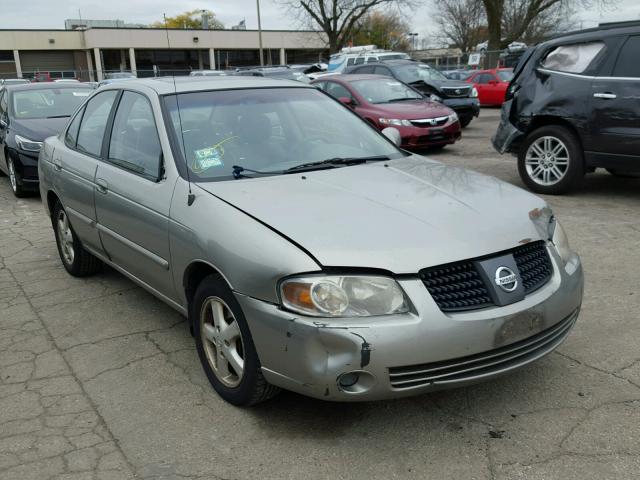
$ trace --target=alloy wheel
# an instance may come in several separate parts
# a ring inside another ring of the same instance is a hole
[[[569,169],[569,151],[566,145],[559,138],[551,136],[543,136],[532,142],[526,152],[525,161],[526,172],[531,180],[540,185],[547,186],[555,185],[565,177]]]
[[[75,252],[73,244],[73,234],[68,219],[64,210],[60,210],[57,220],[57,226],[58,234],[62,255],[64,260],[67,265],[72,265],[75,257]]]
[[[200,325],[202,341],[208,362],[218,380],[226,386],[231,388],[236,387],[240,384],[244,371],[244,350],[241,331],[233,313],[226,303],[220,297],[209,297],[203,302],[200,314]]]

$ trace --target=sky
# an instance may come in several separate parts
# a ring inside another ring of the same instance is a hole
[[[189,10],[198,9],[211,9],[228,28],[246,18],[247,29],[257,28],[256,0],[110,0],[106,1],[84,0],[0,0],[0,29],[37,28],[64,28],[64,20],[68,18],[78,18],[80,10],[83,19],[121,19],[128,23],[142,23],[147,24],[162,18],[163,12],[170,16]],[[585,28],[594,26],[601,22],[607,21],[640,20],[640,0],[619,0],[613,9],[601,11],[597,8],[581,9],[577,17],[578,23]],[[295,29],[301,27],[300,21],[287,13],[273,0],[260,0],[262,29]],[[409,12],[413,31],[419,33],[419,39],[432,38],[435,26],[430,14],[432,0],[424,0],[422,6]]]

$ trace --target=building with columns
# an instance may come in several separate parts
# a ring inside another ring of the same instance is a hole
[[[187,74],[190,70],[203,69],[229,69],[241,66],[260,65],[258,30],[217,30],[126,28],[89,28],[82,30],[0,30],[0,78],[18,77],[33,78],[37,72],[46,72],[53,78],[69,77],[84,80],[101,81],[108,72],[131,71],[140,77],[176,74]],[[314,63],[328,57],[327,43],[322,33],[313,31],[262,30],[263,55],[265,65],[304,63]]]

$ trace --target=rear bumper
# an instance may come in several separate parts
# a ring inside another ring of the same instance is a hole
[[[583,277],[581,264],[577,254],[564,267],[553,248],[549,248],[554,266],[554,276],[546,285],[519,302],[507,306],[450,314],[446,314],[439,309],[420,280],[411,278],[400,282],[416,310],[407,314],[361,319],[342,319],[310,318],[286,312],[276,306],[236,293],[249,324],[265,377],[272,384],[306,395],[326,400],[347,401],[377,400],[409,396],[436,390],[467,385],[498,376],[528,364],[551,352],[567,337],[577,318],[583,295]],[[339,386],[339,376],[355,372],[361,377],[355,387]]]

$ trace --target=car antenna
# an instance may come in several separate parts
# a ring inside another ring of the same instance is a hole
[[[189,207],[195,202],[195,194],[192,193],[190,178],[189,167],[186,154],[186,149],[184,139],[184,133],[182,125],[180,105],[179,97],[177,93],[177,89],[175,77],[175,71],[172,77],[177,108],[181,139],[182,147],[182,151],[185,163],[187,180],[188,182],[188,194],[187,203]],[[170,56],[171,54],[171,48],[166,14],[163,13],[167,43]]]

